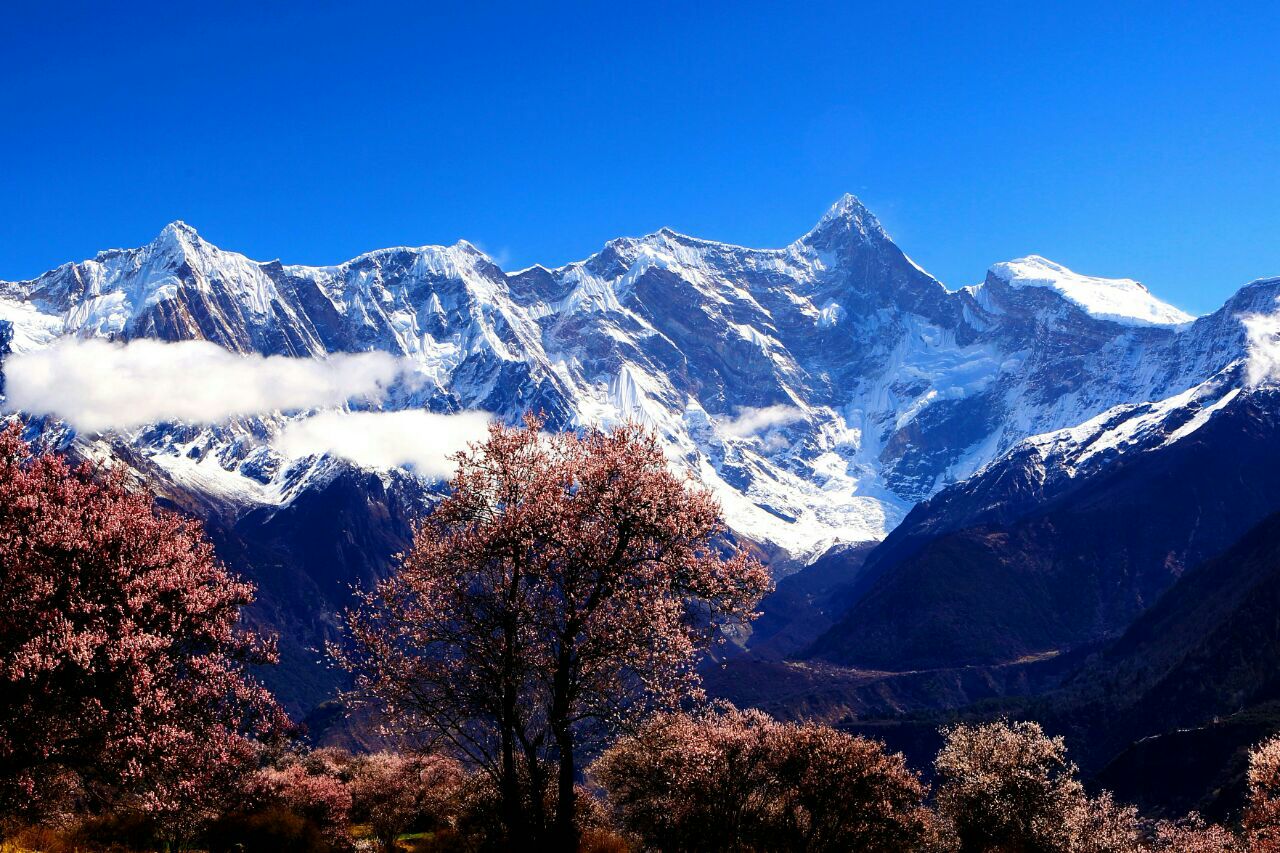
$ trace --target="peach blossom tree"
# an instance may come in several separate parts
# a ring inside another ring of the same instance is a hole
[[[440,755],[404,755],[388,752],[380,752],[354,759],[350,767],[351,779],[348,786],[351,793],[353,820],[369,825],[382,850],[394,853],[397,837],[416,824],[426,823],[435,828],[447,827],[457,810],[461,791],[466,780],[464,769],[455,759]]]
[[[1250,850],[1259,853],[1273,853],[1280,850],[1280,735],[1263,741],[1250,750],[1248,760],[1248,802],[1244,817],[1244,826]]]
[[[233,578],[219,563],[199,524],[157,508],[149,495],[127,488],[122,474],[73,467],[57,454],[34,455],[15,423],[0,433],[0,808],[8,814],[45,813],[54,792],[75,796],[77,808],[127,807],[149,815],[176,833],[192,830],[182,822],[199,819],[256,759],[255,739],[275,738],[287,729],[287,719],[266,690],[247,673],[247,664],[272,660],[272,646],[237,628],[241,608],[253,600],[253,586]]]
[[[713,496],[673,472],[655,437],[633,424],[608,431],[548,434],[533,416],[522,427],[492,426],[487,438],[459,455],[448,495],[424,522],[398,572],[369,592],[348,616],[349,644],[334,653],[356,676],[358,692],[379,702],[390,726],[422,747],[445,743],[491,776],[501,798],[503,819],[511,835],[572,850],[576,845],[575,786],[583,756],[624,720],[698,695],[697,661],[725,624],[747,621],[770,582],[763,568],[729,541]],[[543,805],[548,788],[554,808]]]

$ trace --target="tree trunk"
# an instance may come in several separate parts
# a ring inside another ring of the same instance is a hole
[[[577,853],[579,840],[577,822],[575,794],[576,769],[573,732],[570,720],[571,706],[573,659],[572,651],[577,626],[570,625],[561,640],[553,686],[552,703],[548,721],[559,752],[554,849],[567,853]]]
[[[575,790],[576,772],[573,738],[572,733],[566,728],[562,731],[557,731],[556,736],[559,752],[558,784],[556,818],[556,849],[569,853],[577,853],[579,842],[579,837],[576,819],[576,794]]]
[[[501,790],[503,820],[509,839],[515,840],[521,837],[525,832],[523,808],[521,803],[514,751],[513,739],[508,731],[503,732]]]
[[[502,815],[509,841],[513,843],[522,843],[528,836],[528,822],[523,806],[515,751],[516,747],[514,726],[516,698],[514,688],[509,685],[504,687],[503,702],[503,722],[502,726],[500,794],[502,801]]]

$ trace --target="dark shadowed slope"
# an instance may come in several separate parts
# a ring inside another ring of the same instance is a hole
[[[1242,394],[1224,377],[1221,384],[1176,405],[1104,415],[1098,429],[1084,429],[1019,449],[971,481],[952,488],[917,509],[868,559],[862,576],[872,578],[848,613],[811,648],[811,655],[844,665],[895,671],[1004,663],[1030,656],[1058,653],[1121,632],[1189,567],[1227,547],[1262,518],[1280,508],[1280,444],[1276,429],[1280,395],[1267,389]]]
[[[1228,809],[1241,802],[1244,751],[1253,743],[1280,728],[1280,513],[1267,517],[1225,552],[1187,573],[1119,639],[1059,689],[1035,703],[1036,712],[1073,737],[1085,765],[1102,768],[1100,781],[1132,800],[1155,807]]]

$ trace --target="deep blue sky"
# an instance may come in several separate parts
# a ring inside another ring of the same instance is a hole
[[[613,236],[646,233],[665,225],[695,235],[755,246],[781,246],[803,233],[843,191],[852,191],[877,213],[906,252],[952,287],[977,282],[993,262],[1036,251],[1089,274],[1135,277],[1188,311],[1207,312],[1245,281],[1280,270],[1280,5],[1062,4],[820,4],[386,4],[366,0],[342,4],[194,3],[145,4],[12,2],[0,6],[0,278],[23,278],[107,247],[141,245],[171,219],[184,218],[215,243],[260,259],[329,264],[386,244],[450,243],[465,236],[511,267],[581,259]]]

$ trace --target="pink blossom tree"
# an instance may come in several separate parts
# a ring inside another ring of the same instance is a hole
[[[1022,851],[1029,853],[1138,853],[1149,850],[1226,851],[1234,848],[1232,833],[1218,826],[1207,826],[1193,813],[1177,823],[1163,822],[1153,825],[1141,819],[1135,807],[1116,802],[1109,791],[1090,797],[1079,780],[1076,766],[1068,759],[1062,737],[1048,737],[1038,723],[996,721],[974,725],[957,725],[944,730],[945,742],[935,761],[939,786],[936,799],[938,811],[957,836],[961,852]]]
[[[771,735],[776,723],[763,711],[726,708],[695,715],[680,713],[658,714],[646,721],[636,734],[622,737],[591,765],[590,778],[602,787],[622,826],[653,850],[750,850],[783,815],[776,778],[771,767]]]
[[[998,721],[976,725],[960,725],[944,730],[945,742],[935,761],[939,785],[936,804],[943,817],[949,820],[959,838],[962,852],[999,850],[1056,851],[1069,849],[1068,814],[1086,807],[1085,793],[1077,777],[1075,765],[1068,760],[1063,739],[1047,737],[1038,723]]]
[[[1153,829],[1150,849],[1156,853],[1244,853],[1248,849],[1228,828],[1215,824],[1207,824],[1197,813],[1191,813],[1179,821],[1158,821]]]
[[[245,804],[259,809],[280,806],[307,821],[319,830],[330,849],[338,851],[351,849],[350,820],[353,799],[348,784],[322,764],[291,761],[280,767],[267,766],[259,770],[248,779],[244,793]]]
[[[777,780],[781,814],[773,837],[780,849],[812,851],[860,850],[866,853],[889,853],[900,850],[926,851],[940,848],[941,842],[935,815],[923,804],[927,789],[900,753],[889,753],[881,743],[813,723],[774,723],[767,741],[770,768]]]
[[[722,623],[747,619],[770,583],[763,567],[728,542],[714,498],[673,473],[655,437],[632,425],[607,432],[544,434],[541,421],[530,417],[522,429],[493,425],[487,439],[459,455],[449,495],[425,521],[399,571],[365,597],[348,618],[351,644],[334,652],[356,676],[360,691],[381,701],[390,723],[403,734],[431,744],[443,740],[494,778],[508,833],[569,849],[576,847],[575,782],[583,753],[626,716],[698,695],[698,653],[713,642]],[[546,788],[554,788],[554,827],[542,800]]]
[[[59,455],[33,455],[16,423],[0,433],[0,808],[10,814],[43,810],[48,796],[71,781],[83,808],[107,803],[137,809],[161,820],[174,832],[216,805],[217,798],[256,757],[253,739],[278,736],[288,721],[265,689],[246,673],[245,664],[271,660],[272,647],[236,629],[241,608],[253,600],[253,587],[231,577],[216,559],[198,524],[154,507],[151,497],[127,488],[122,474],[70,467]]]

